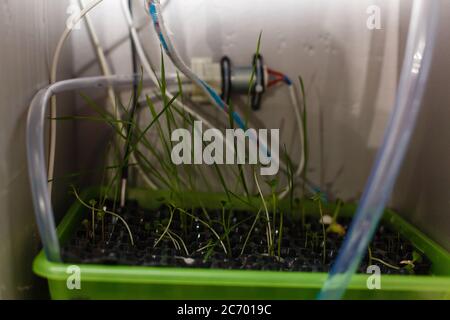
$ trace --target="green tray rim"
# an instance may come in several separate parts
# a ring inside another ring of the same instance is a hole
[[[301,288],[320,289],[327,277],[327,273],[235,270],[156,267],[138,266],[104,265],[78,264],[84,281],[112,283],[148,284],[210,286],[258,287],[265,288]],[[450,253],[443,248],[391,210],[385,210],[383,220],[400,232],[401,235],[409,239],[415,247],[427,256],[432,262],[432,275],[421,276],[411,275],[383,275],[383,291],[404,291],[439,292],[450,293]],[[68,275],[66,271],[71,264],[51,262],[47,260],[45,254],[42,250],[33,261],[33,271],[38,275],[51,281],[66,281]],[[149,207],[157,206],[163,202],[162,198],[166,199],[173,198],[173,194],[165,190],[151,191],[144,189],[130,189],[129,198],[137,200],[142,205]],[[61,242],[66,241],[78,221],[82,206],[76,201],[71,207],[57,228],[57,232]],[[185,203],[201,201],[208,208],[215,208],[226,196],[220,193],[199,193],[185,192],[180,201]],[[354,274],[347,290],[367,290],[367,274]],[[356,204],[345,204],[341,211],[342,216],[352,215],[356,208]],[[84,199],[95,196],[98,192],[99,188],[90,188],[81,194]],[[237,202],[233,204],[236,209],[249,209],[248,205]],[[325,209],[332,210],[334,204],[326,204]],[[313,206],[311,202],[305,201],[305,206]]]

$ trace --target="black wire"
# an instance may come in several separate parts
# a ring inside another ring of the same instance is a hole
[[[138,71],[137,56],[136,45],[132,36],[131,29],[130,31],[131,53],[132,57],[132,61],[133,83],[133,96],[131,109],[129,114],[129,118],[126,127],[127,138],[125,146],[124,159],[124,164],[123,164],[121,180],[128,184],[129,172],[129,155],[131,148],[131,143],[133,136],[133,131],[132,124],[135,117],[137,107],[138,103]],[[128,3],[131,14],[132,14],[132,0],[129,0]]]

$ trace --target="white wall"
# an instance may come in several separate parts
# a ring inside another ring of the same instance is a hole
[[[450,93],[449,89],[450,61],[449,31],[450,27],[450,2],[446,0],[441,0],[440,24],[437,41],[430,77],[418,122],[407,157],[394,193],[394,206],[405,215],[407,219],[450,251],[450,127],[449,123],[450,115]],[[404,43],[407,32],[409,17],[407,13],[411,4],[405,1],[402,5],[402,26],[401,33],[402,43]]]
[[[10,299],[36,297],[40,294],[46,294],[46,290],[38,290],[40,282],[32,273],[32,261],[40,246],[33,211],[28,180],[25,145],[25,126],[28,107],[34,94],[49,83],[49,64],[57,39],[62,31],[66,17],[67,1],[55,0],[1,0],[0,5],[0,173],[0,299]],[[73,171],[74,156],[73,141],[73,125],[59,125],[58,162],[57,173]],[[61,76],[68,77],[71,73],[70,43],[64,54],[61,63]],[[56,208],[64,208],[67,189],[57,187],[55,192]],[[71,100],[62,98],[60,106],[70,109]]]
[[[407,34],[411,0],[316,0],[312,1],[286,0],[277,1],[269,0],[170,0],[164,13],[177,47],[186,62],[195,56],[212,56],[216,61],[226,54],[238,65],[248,64],[255,49],[259,31],[263,31],[262,53],[271,67],[286,72],[293,78],[302,75],[306,82],[309,105],[310,138],[312,147],[310,175],[314,181],[333,194],[346,199],[358,199],[366,181],[392,107]],[[448,73],[448,37],[450,6],[447,0],[442,0],[442,19],[439,45],[421,120],[391,204],[420,228],[443,245],[450,249],[450,180],[448,166],[450,158],[447,103],[450,97],[446,86]],[[117,47],[110,59],[118,73],[129,73],[129,44],[121,41],[128,36],[120,12],[119,1],[107,1],[109,6],[95,12],[96,22],[102,41],[106,47],[113,45]],[[299,145],[292,129],[294,125],[286,91],[281,88],[266,95],[262,110],[254,115],[256,124],[274,128],[282,128],[284,141],[295,154]],[[87,43],[81,31],[75,40],[75,69],[81,74],[98,74],[91,57],[85,55]],[[140,33],[151,58],[158,64],[160,46],[151,26]],[[382,29],[371,31],[366,28],[367,7],[374,4],[380,6],[382,15]],[[148,19],[142,11],[142,1],[135,1],[136,11],[141,19]],[[438,130],[442,138],[437,138],[434,130]]]

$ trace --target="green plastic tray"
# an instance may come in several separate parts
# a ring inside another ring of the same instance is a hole
[[[127,266],[93,265],[78,265],[81,271],[81,290],[69,290],[67,286],[69,264],[49,262],[42,251],[35,259],[33,267],[35,273],[48,280],[51,297],[55,299],[314,299],[325,281],[327,273],[283,272],[235,270],[201,269]],[[388,224],[413,243],[416,248],[427,256],[432,261],[432,276],[398,275],[381,275],[381,290],[368,290],[366,284],[369,275],[361,274],[354,275],[345,296],[346,299],[450,299],[450,254],[415,228],[388,209],[384,215],[384,223]],[[77,201],[71,208],[59,226],[58,233],[61,244],[68,240],[79,224],[85,211]],[[220,201],[226,198],[222,194],[183,194],[183,199],[173,199],[181,206],[191,207],[201,204],[210,209],[221,207]],[[170,196],[170,192],[134,189],[130,191],[130,198],[138,201],[141,206],[149,209],[158,207]],[[347,205],[342,208],[341,215],[351,216],[355,210],[355,205]],[[237,199],[233,205],[238,209],[251,209]],[[318,211],[312,203],[305,202],[308,212]],[[82,194],[85,199],[95,196],[96,192],[92,190]]]

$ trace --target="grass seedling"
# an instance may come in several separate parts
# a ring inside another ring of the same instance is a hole
[[[237,181],[241,183],[243,189],[248,198],[250,197],[250,196],[246,181],[242,164],[238,164],[239,179]],[[234,112],[234,108],[233,104],[229,104],[230,109],[229,114],[229,124],[231,129],[235,129],[233,117]],[[236,143],[237,142],[233,141],[233,147],[235,151],[236,149]]]
[[[255,78],[257,70],[256,60],[253,63],[253,68],[251,76],[249,81],[247,99],[247,107],[245,113],[244,119],[246,128],[248,125],[249,116],[249,112],[251,109],[251,98],[252,92],[255,88],[254,89],[255,83]],[[256,52],[255,56],[258,57],[260,54],[261,50],[262,36],[263,32],[261,31],[260,33],[257,41]]]
[[[400,264],[405,266],[403,267],[411,274],[413,274],[416,263],[418,263],[422,262],[423,259],[421,254],[416,251],[413,251],[412,256],[412,260],[404,260],[400,262]]]
[[[278,242],[277,249],[278,257],[281,258],[281,244],[283,236],[283,228],[284,212],[280,210],[280,220],[279,225],[277,230],[276,222],[277,223],[276,219],[277,219],[276,215],[278,211],[278,199],[276,191],[278,185],[278,181],[277,179],[273,179],[271,180],[266,182],[270,188],[271,190],[272,205],[273,217],[274,234],[273,237],[275,240],[277,236],[278,238]],[[278,230],[278,235],[277,233]]]
[[[421,254],[416,251],[413,251],[412,256],[412,260],[403,260],[398,263],[404,267],[395,266],[381,259],[374,257],[373,258],[372,252],[370,247],[368,247],[369,263],[369,265],[372,265],[373,261],[378,262],[391,269],[395,270],[399,270],[403,269],[407,270],[410,274],[414,274],[414,269],[417,263],[418,263],[422,262],[422,258]]]
[[[309,160],[309,147],[308,124],[308,116],[307,99],[305,87],[303,78],[299,75],[299,80],[301,92],[301,100],[303,101],[302,106],[301,115],[302,113],[303,131],[304,141],[303,146],[303,150],[305,158],[305,162],[302,174],[303,180],[303,186],[302,188],[304,196],[306,192],[305,185],[307,179],[307,175]]]
[[[336,206],[333,215],[332,220],[326,231],[329,233],[334,233],[340,236],[344,236],[346,232],[344,227],[340,224],[338,222],[338,217],[341,209],[343,205],[344,204],[342,200],[338,199],[336,202]]]
[[[294,208],[294,193],[295,187],[294,176],[294,172],[292,162],[287,151],[286,145],[284,145],[284,150],[283,148],[284,155],[286,162],[287,170],[286,174],[287,174],[289,193],[289,200],[290,212],[293,212]]]
[[[174,213],[174,209],[170,207],[169,206],[170,212],[170,216],[169,221],[166,227],[165,227],[163,232],[160,237],[156,240],[154,246],[153,246],[155,249],[160,242],[165,236],[168,232],[173,219]]]
[[[322,203],[322,195],[319,193],[318,193],[311,199],[318,204],[319,211],[320,215],[320,220],[322,228],[323,244],[323,263],[325,266],[326,260],[326,241],[327,243],[325,224],[323,223],[324,221],[324,217]]]
[[[260,209],[257,213],[253,223],[247,235],[243,245],[241,251],[240,255],[242,256],[244,254],[247,244],[254,229],[256,225],[259,220],[262,209]]]
[[[90,236],[91,233],[90,228],[90,223],[88,219],[84,219],[82,222],[83,227],[84,226],[86,234],[86,240],[88,240]]]
[[[175,209],[198,221],[209,229],[219,241],[226,255],[228,255],[228,251],[226,248],[226,247],[221,239],[221,238],[214,229],[215,228],[212,228],[210,224],[199,218],[191,214],[185,210],[176,206],[172,203],[170,205]]]
[[[255,181],[261,200],[266,216],[266,233],[268,248],[268,254],[271,256],[275,255],[274,254],[274,248],[272,235],[272,231],[269,212],[267,207],[266,202],[261,189],[256,172],[254,169],[254,173],[253,171]]]
[[[231,216],[229,213],[227,217],[227,210],[226,208],[228,203],[225,201],[221,201],[222,210],[221,215],[222,215],[222,219],[221,224],[223,225],[224,235],[228,249],[228,252],[230,256],[231,254],[231,245],[230,240],[228,234],[229,234],[230,220]]]
[[[91,214],[92,232],[91,236],[92,238],[94,244],[95,242],[95,209],[94,209],[96,205],[96,201],[94,200],[92,200],[88,203],[90,204],[92,208],[91,210]]]
[[[91,210],[94,212],[103,212],[112,216],[116,218],[122,222],[126,228],[128,232],[131,244],[134,246],[134,241],[132,233],[126,221],[119,215],[113,212],[107,210],[99,209],[96,208],[90,205],[83,201],[81,197],[79,195],[74,187],[72,187],[73,191],[74,194],[76,198],[82,205]]]
[[[374,260],[375,261],[378,262],[389,268],[396,270],[400,270],[401,268],[397,266],[395,266],[384,261],[383,260],[372,256],[372,252],[370,247],[368,247],[369,261],[369,265],[372,265]]]
[[[98,212],[97,213],[97,220],[100,221],[101,225],[101,234],[102,240],[104,243],[105,239],[105,225],[104,221],[105,213],[104,211],[100,211]]]
[[[151,143],[147,140],[145,136],[150,129],[157,123],[160,117],[166,113],[173,104],[178,95],[178,94],[166,104],[160,113],[152,112],[155,109],[152,109],[153,105],[151,101],[148,97],[147,102],[152,114],[153,119],[149,125],[143,130],[139,130],[137,123],[132,120],[125,122],[136,132],[138,137],[134,142],[129,144],[131,146],[128,148],[127,155],[123,158],[123,163],[126,164],[131,154],[134,153],[144,160],[147,167],[155,177],[159,179],[163,184],[168,186],[173,190],[173,186],[169,183],[167,179],[163,177],[150,161],[149,162],[137,148],[138,145],[146,147],[155,158],[157,158],[159,163],[167,176],[172,177],[176,179],[178,176],[174,171],[173,165],[172,170],[168,170],[166,162],[161,157],[157,151],[153,148]],[[115,133],[124,140],[130,138],[123,134],[116,124],[117,121],[110,115],[97,106],[94,102],[84,95],[84,97],[87,105],[91,107],[100,117],[100,119],[109,124],[113,128]],[[119,103],[126,118],[130,118],[128,114],[128,110]],[[115,184],[115,179],[112,179],[110,186]],[[165,141],[164,136],[161,140]],[[169,181],[173,181],[173,179],[169,179]]]
[[[278,243],[278,257],[281,258],[281,246],[283,238],[283,230],[284,218],[284,214],[282,210],[280,213],[280,224],[279,228]]]
[[[309,161],[309,148],[308,125],[308,112],[307,105],[306,92],[304,83],[303,78],[299,75],[299,80],[301,91],[303,104],[303,110],[301,110],[303,126],[303,136],[304,138],[303,149],[305,161],[303,170],[302,175],[302,193],[305,198],[306,194],[306,186],[307,176]],[[305,205],[303,202],[301,211],[302,217],[302,225],[305,226],[305,216],[306,214],[305,209]]]
[[[310,224],[306,224],[304,225],[305,239],[305,244],[304,246],[306,250],[308,243],[308,237],[310,233],[311,227],[311,225]]]
[[[169,230],[169,234],[173,237],[177,238],[179,242],[182,246],[186,255],[189,256],[190,254],[184,241],[181,237],[174,232],[173,232]]]

